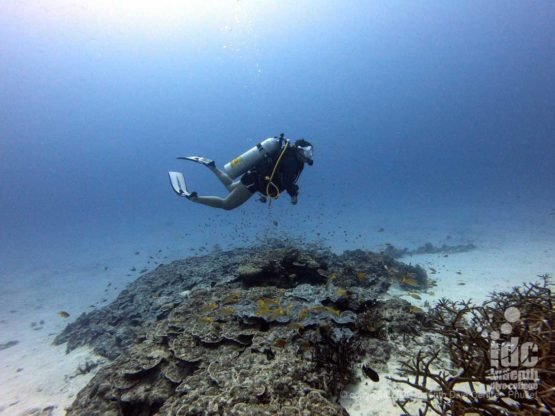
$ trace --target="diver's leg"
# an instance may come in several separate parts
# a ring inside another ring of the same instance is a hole
[[[221,170],[214,165],[215,166],[207,165],[206,165],[218,178],[230,192],[231,191],[235,188],[234,187],[233,180],[222,170]]]
[[[253,194],[247,187],[239,182],[228,195],[224,198],[212,196],[194,196],[189,198],[191,201],[212,207],[227,210],[231,210],[239,206],[248,200]]]
[[[242,184],[241,180],[240,179],[236,179],[238,180],[232,181],[232,182],[228,189],[231,191],[235,189],[237,187]]]
[[[204,157],[196,156],[188,156],[186,157],[178,157],[177,159],[187,160],[202,164],[212,171],[224,185],[229,192],[235,187],[232,187],[233,181],[225,172],[216,167],[215,161]]]

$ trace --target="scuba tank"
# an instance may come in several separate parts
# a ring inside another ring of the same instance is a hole
[[[266,158],[272,157],[280,149],[283,138],[283,134],[278,138],[269,138],[259,143],[231,161],[224,166],[224,170],[230,178],[235,179],[258,164]]]

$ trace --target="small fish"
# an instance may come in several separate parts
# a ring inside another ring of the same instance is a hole
[[[415,287],[419,287],[419,285],[416,279],[407,274],[401,279],[401,284],[406,286]]]
[[[457,271],[456,274],[461,275],[462,273],[463,272]]]
[[[274,226],[278,226],[278,222],[275,220],[272,221],[272,222]]]
[[[437,272],[437,270],[435,268],[431,267],[429,267],[430,270],[432,274],[436,274]]]
[[[418,294],[411,292],[410,294],[409,292],[409,296],[410,296],[415,299],[420,300],[421,300],[421,298]]]
[[[359,282],[363,282],[365,280],[366,276],[364,272],[358,272],[357,271],[356,276]]]
[[[71,315],[67,312],[62,310],[58,312],[58,315],[63,318],[67,318]]]
[[[108,270],[108,266],[105,266],[104,269],[104,271],[107,271]]]
[[[467,284],[464,282],[458,282],[458,285],[462,285],[460,286]]]
[[[384,228],[380,228],[379,227],[378,232],[384,232]]]
[[[379,382],[379,377],[378,373],[367,365],[363,365],[362,369],[365,375],[373,381],[375,382]]]

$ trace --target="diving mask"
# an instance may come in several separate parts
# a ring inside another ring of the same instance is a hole
[[[314,164],[313,163],[313,147],[311,146],[299,146],[298,149],[299,153],[304,160],[304,161],[310,165]]]

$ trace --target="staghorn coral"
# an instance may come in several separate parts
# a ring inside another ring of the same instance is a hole
[[[400,378],[391,379],[418,389],[427,396],[417,414],[426,415],[429,411],[442,415],[452,415],[477,414],[489,416],[535,415],[552,414],[555,407],[555,329],[552,324],[555,320],[554,297],[552,292],[550,276],[542,275],[542,282],[523,285],[510,292],[493,293],[488,301],[479,307],[467,302],[454,302],[443,298],[431,312],[430,331],[441,336],[441,345],[431,346],[420,350],[416,355],[407,353],[399,371]],[[397,402],[408,416],[408,405],[410,399]],[[447,370],[437,370],[445,367],[444,359],[449,360]]]

